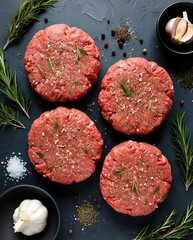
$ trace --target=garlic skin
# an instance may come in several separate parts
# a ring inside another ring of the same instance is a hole
[[[176,44],[182,44],[186,43],[187,44],[193,42],[193,25],[188,19],[187,12],[183,12],[183,18],[179,17],[173,18],[167,22],[166,26],[165,27],[165,31],[170,35],[171,39],[172,42]]]
[[[48,211],[46,207],[40,201],[36,199],[26,199],[21,202],[18,208],[15,209],[13,216],[13,220],[14,224],[13,229],[14,227],[14,232],[20,232],[27,236],[30,236],[39,233],[45,229],[47,223]]]

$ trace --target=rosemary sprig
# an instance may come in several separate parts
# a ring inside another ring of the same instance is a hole
[[[24,112],[27,117],[30,118],[28,111],[29,111],[31,104],[31,103],[30,99],[24,96],[21,87],[20,88],[17,84],[16,77],[16,72],[14,72],[5,64],[3,51],[4,50],[0,49],[0,92],[11,101],[15,103],[20,110]]]
[[[76,45],[76,55],[75,64],[78,64],[81,57],[81,56],[85,56],[88,55],[86,51],[79,46],[78,45],[77,43]]]
[[[132,191],[134,191],[135,192],[137,197],[139,197],[139,190],[137,186],[136,181],[134,179],[132,186]]]
[[[52,72],[53,74],[55,72],[54,65],[50,58],[48,58],[48,66],[49,68]]]
[[[9,44],[18,39],[26,32],[35,21],[38,21],[38,17],[41,12],[47,10],[48,7],[53,7],[56,2],[56,0],[23,0],[9,22],[9,31],[6,43],[5,44],[3,50],[7,48]]]
[[[182,176],[186,191],[188,191],[190,186],[193,182],[193,149],[191,145],[191,135],[190,135],[188,127],[185,125],[184,120],[184,113],[176,113],[172,121],[172,126],[171,124],[172,130],[172,137],[174,142],[176,146],[174,147],[178,164],[179,164],[181,170]]]
[[[42,77],[42,78],[47,79],[47,77],[45,73],[40,66],[41,65],[37,65],[38,70],[40,73]]]
[[[148,231],[149,227],[146,227],[142,229],[142,231],[132,240],[162,240],[179,239],[183,239],[193,233],[193,200],[190,205],[187,208],[186,213],[182,215],[182,214],[176,219],[173,217],[176,215],[176,211],[172,210],[170,214],[168,215],[164,221],[164,223],[151,231]]]
[[[0,127],[3,127],[4,130],[5,126],[10,126],[14,128],[14,129],[19,128],[25,128],[25,126],[21,123],[20,118],[21,113],[20,112],[19,110],[15,110],[12,108],[8,106],[1,102],[0,103]]]
[[[127,85],[125,81],[121,81],[120,84],[121,89],[122,89],[127,97],[129,96],[130,97],[134,96],[133,95],[133,91],[131,87],[129,88],[128,89]]]

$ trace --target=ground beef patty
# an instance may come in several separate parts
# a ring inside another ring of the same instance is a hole
[[[100,66],[100,57],[99,52],[93,39],[86,33],[82,30],[75,27],[70,28],[70,27],[64,24],[56,24],[36,33],[28,45],[25,55],[25,66],[31,85],[40,96],[49,101],[54,102],[62,102],[78,100],[86,94],[97,80]]]
[[[170,165],[168,161],[156,147],[146,143],[139,143],[131,141],[126,141],[112,148],[112,149],[105,159],[100,177],[100,186],[103,197],[112,208],[119,212],[133,216],[142,216],[147,215],[154,211],[158,207],[158,203],[163,202],[167,195],[170,188],[170,184],[172,179]]]
[[[172,97],[174,93],[173,84],[171,79],[165,69],[159,66],[154,62],[149,62],[143,58],[130,58],[128,59],[119,61],[110,67],[102,80],[101,89],[98,100],[103,117],[112,125],[114,129],[127,135],[136,134],[141,135],[150,133],[161,124],[168,114],[172,105]]]
[[[97,162],[98,162],[101,156],[103,145],[103,141],[99,132],[91,119],[84,113],[76,109],[70,109],[63,107],[59,107],[54,110],[45,112],[37,119],[33,122],[28,135],[28,141],[29,145],[28,154],[31,161],[34,165],[37,172],[48,178],[52,181],[63,184],[70,184],[74,182],[79,182],[84,180],[91,176],[95,170]]]

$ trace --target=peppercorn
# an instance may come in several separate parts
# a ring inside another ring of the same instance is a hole
[[[181,106],[185,105],[184,104],[184,100],[181,100],[180,103]]]
[[[112,56],[115,56],[116,55],[116,51],[114,50],[112,50]]]
[[[123,57],[126,57],[127,56],[127,52],[123,52]]]
[[[104,45],[105,48],[108,48],[109,45],[108,42],[105,42]]]
[[[44,18],[44,22],[47,23],[48,23],[48,18]]]
[[[105,39],[105,34],[101,34],[102,41],[103,40]]]
[[[118,41],[119,48],[122,49],[124,45],[124,43],[120,41],[119,43]]]
[[[110,24],[110,20],[107,20],[107,23]]]
[[[111,34],[114,38],[115,34],[115,30],[111,30]]]
[[[140,44],[143,44],[144,40],[142,38],[140,39],[139,40]]]
[[[147,49],[145,47],[143,50],[143,54],[146,55],[147,53]]]

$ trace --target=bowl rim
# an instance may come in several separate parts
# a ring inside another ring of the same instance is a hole
[[[17,185],[9,188],[2,193],[0,195],[0,200],[8,193],[12,191],[21,188],[19,189],[24,188],[29,188],[38,190],[38,191],[43,193],[45,195],[51,200],[55,207],[57,214],[58,220],[58,224],[55,235],[54,234],[53,240],[56,239],[56,238],[58,234],[60,229],[61,219],[59,208],[57,204],[55,199],[45,190],[35,185],[29,184],[19,184],[21,185]]]
[[[178,5],[192,5],[193,8],[193,3],[191,2],[185,1],[187,2],[177,2],[169,5],[161,11],[161,12],[157,20],[156,25],[156,30],[158,38],[164,47],[169,51],[176,54],[181,55],[188,55],[193,54],[193,48],[192,50],[183,52],[184,51],[178,51],[173,49],[167,45],[163,39],[159,30],[161,19],[162,18],[164,13],[168,10]]]

